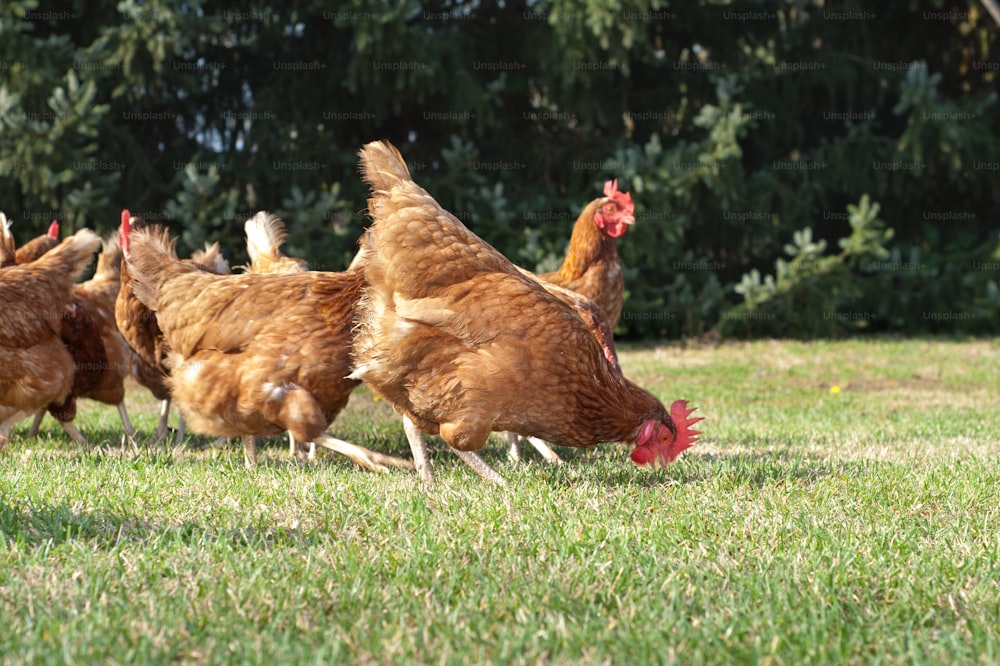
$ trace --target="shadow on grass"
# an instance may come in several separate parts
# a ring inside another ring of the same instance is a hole
[[[223,530],[216,530],[202,522],[188,521],[177,525],[159,524],[145,520],[101,510],[79,511],[63,505],[22,507],[11,504],[5,499],[0,499],[0,535],[8,548],[47,549],[75,542],[84,542],[99,550],[113,550],[122,545],[161,545],[174,543],[201,547],[217,545],[235,549],[251,548],[267,550],[311,544],[316,538],[300,530],[277,527],[261,528],[254,526],[241,526]]]
[[[726,487],[747,487],[760,488],[790,483],[807,485],[833,474],[836,463],[826,458],[803,454],[765,451],[756,453],[714,454],[686,453],[682,459],[665,467],[656,469],[634,465],[626,454],[620,463],[609,468],[608,463],[601,464],[601,472],[585,473],[589,481],[613,487],[662,487],[710,483]],[[548,475],[552,482],[567,485],[579,484],[581,475],[593,464],[585,458],[568,462],[565,472],[556,468]]]
[[[835,461],[821,456],[780,448],[729,454],[699,453],[692,449],[676,462],[662,468],[638,467],[629,458],[629,446],[608,444],[588,449],[554,447],[563,461],[562,465],[550,465],[526,442],[522,444],[522,462],[511,463],[507,456],[507,446],[493,441],[480,453],[481,457],[511,482],[521,474],[529,474],[546,483],[568,486],[587,481],[615,487],[657,487],[711,482],[734,487],[762,487],[791,482],[805,484],[830,476],[836,467],[843,467],[845,461]],[[437,471],[463,468],[471,475],[476,474],[456,457],[439,438],[429,437],[431,463]]]

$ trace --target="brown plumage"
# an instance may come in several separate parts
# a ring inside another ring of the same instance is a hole
[[[0,212],[0,268],[12,266],[16,264],[16,244],[11,230],[12,220],[8,219],[4,213]]]
[[[288,235],[283,220],[270,213],[262,211],[244,223],[247,242],[247,250],[250,260],[248,272],[264,274],[298,273],[308,271],[308,264],[304,260],[287,256],[279,249]]]
[[[59,245],[59,222],[53,221],[46,234],[36,237],[16,249],[16,263],[21,264],[28,263],[35,260],[50,250]]]
[[[220,244],[217,242],[210,243],[206,241],[203,248],[192,252],[190,262],[210,273],[221,275],[230,274],[231,268],[228,262],[222,254]]]
[[[89,263],[101,241],[91,230],[83,229],[65,240],[57,247],[31,263],[0,269],[0,311],[4,314],[0,332],[0,449],[6,444],[10,431],[18,421],[52,404],[64,400],[73,382],[73,360],[60,339],[64,309],[73,296],[74,284]]]
[[[605,187],[605,196],[591,201],[583,210],[574,225],[567,253],[559,271],[540,274],[539,278],[586,296],[600,306],[612,331],[617,327],[622,313],[624,298],[624,281],[622,265],[616,247],[615,238],[624,232],[625,226],[634,222],[634,207],[628,195],[617,191],[617,181],[610,181]]]
[[[362,282],[362,272],[328,273],[314,272],[280,275],[212,275],[177,260],[167,234],[150,229],[133,231],[129,240],[128,266],[134,295],[154,312],[168,346],[171,393],[194,431],[209,435],[243,436],[247,465],[256,464],[255,437],[291,432],[298,441],[313,442],[345,454],[359,465],[384,471],[384,465],[411,466],[407,461],[377,454],[328,436],[323,432],[345,405],[358,382],[347,377],[350,371],[349,349]]]
[[[300,273],[308,270],[307,261],[287,256],[281,251],[280,247],[288,235],[284,222],[275,215],[265,211],[261,211],[245,222],[246,245],[250,263],[245,268],[248,273],[269,274]],[[293,435],[289,434],[289,454],[295,456],[299,454],[299,447]],[[310,443],[305,452],[309,460],[315,456],[315,445]]]
[[[60,336],[74,360],[75,373],[71,390],[63,401],[49,406],[49,411],[77,441],[85,441],[74,428],[67,428],[66,423],[76,418],[76,398],[88,398],[117,407],[127,436],[131,438],[135,434],[124,407],[125,381],[129,374],[131,351],[116,326],[115,308],[120,282],[121,249],[116,238],[112,236],[104,241],[93,278],[74,287],[74,295],[64,312]]]
[[[166,351],[162,336],[154,314],[137,298],[133,295],[132,278],[127,269],[127,264],[123,261],[120,265],[120,286],[115,306],[115,317],[119,330],[129,346],[136,354],[141,362],[160,375],[160,385],[147,386],[159,400],[170,397],[165,384],[166,373]],[[127,224],[132,229],[142,229],[149,226],[143,219],[130,217],[127,210],[122,212],[122,227],[119,231],[119,243],[126,255],[128,254],[128,236],[123,229]]]
[[[154,439],[158,440],[166,437],[168,430],[167,422],[171,397],[167,381],[168,371],[166,364],[167,348],[154,313],[133,294],[133,281],[125,263],[120,262],[120,286],[115,304],[114,314],[119,331],[132,351],[131,360],[131,374],[138,383],[149,390],[156,399],[163,401],[160,420]],[[221,254],[218,243],[206,244],[205,249],[195,252],[190,260],[182,260],[187,264],[214,274],[229,274],[229,265]],[[126,255],[128,251],[128,230],[150,227],[142,218],[132,217],[128,210],[122,210],[119,244]],[[184,425],[182,420],[178,435],[180,439]],[[162,232],[162,227],[152,225],[158,232]]]
[[[544,283],[563,289],[562,293],[549,289],[574,306],[606,350],[607,358],[617,366],[617,359],[614,351],[613,332],[620,319],[624,300],[624,283],[623,272],[614,239],[622,235],[627,226],[634,223],[634,205],[629,194],[617,191],[617,180],[605,182],[605,196],[591,201],[585,208],[575,223],[567,253],[559,270],[535,276]],[[561,458],[546,444],[535,437],[530,442],[549,462],[562,463]],[[509,456],[513,461],[521,459],[519,437],[508,432]],[[567,294],[576,294],[587,300],[574,303]]]
[[[480,451],[491,431],[510,431],[567,446],[590,447],[602,442],[627,441],[656,448],[654,459],[669,460],[665,446],[674,456],[691,443],[685,428],[683,441],[669,412],[657,398],[632,383],[608,360],[600,343],[575,310],[521,271],[444,209],[412,180],[400,153],[386,141],[367,144],[360,153],[363,178],[373,190],[368,207],[374,223],[365,237],[365,277],[369,285],[359,307],[361,323],[354,342],[355,373],[427,434],[439,434],[455,450]]]

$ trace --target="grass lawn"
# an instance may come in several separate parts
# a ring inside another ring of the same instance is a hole
[[[434,449],[437,488],[425,493],[413,473],[371,474],[329,455],[313,464],[291,461],[282,438],[265,445],[259,470],[244,471],[238,443],[215,450],[202,438],[122,452],[117,412],[110,407],[85,402],[76,423],[95,446],[82,451],[47,417],[39,439],[27,440],[25,421],[0,459],[0,663],[611,663],[615,664],[696,663],[1000,663],[1000,340],[879,340],[807,343],[766,341],[692,349],[669,346],[625,349],[620,356],[627,375],[666,401],[688,397],[706,418],[702,441],[666,470],[636,469],[621,444],[564,453],[568,464],[551,468],[528,449],[526,463],[509,464],[499,440],[486,454],[510,483],[507,489],[490,488],[439,445]],[[360,389],[331,431],[342,439],[409,456],[400,423],[387,405]],[[157,405],[138,389],[126,400],[140,430],[153,432]]]

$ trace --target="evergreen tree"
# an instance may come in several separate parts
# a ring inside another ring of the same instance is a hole
[[[544,271],[559,264],[576,214],[614,176],[636,201],[638,224],[621,240],[628,294],[620,335],[635,337],[693,335],[718,326],[727,334],[826,335],[859,328],[820,323],[855,321],[827,313],[870,312],[864,330],[995,332],[1000,322],[998,208],[997,28],[977,0],[910,2],[872,8],[869,3],[770,2],[681,4],[654,0],[361,2],[82,1],[19,0],[0,6],[0,208],[15,219],[18,238],[36,235],[56,216],[71,229],[86,225],[108,232],[123,207],[173,228],[186,252],[206,239],[221,240],[234,264],[244,260],[242,221],[261,208],[275,211],[289,222],[288,250],[329,271],[345,266],[366,223],[365,190],[356,172],[356,151],[366,141],[387,137],[402,149],[418,182],[480,234],[521,265]],[[877,227],[893,232],[875,251],[847,251],[862,219],[878,203]],[[735,326],[736,314],[791,312],[765,329]],[[836,283],[835,298],[810,296],[820,268],[822,286]],[[971,314],[962,320],[926,316],[946,312]],[[778,290],[753,287],[771,275]]]

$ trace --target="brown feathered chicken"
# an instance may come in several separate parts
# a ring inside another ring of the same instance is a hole
[[[419,433],[438,434],[455,450],[467,452],[482,450],[491,431],[509,431],[566,446],[591,447],[602,442],[625,441],[636,444],[631,456],[637,464],[669,462],[692,444],[697,435],[685,401],[676,401],[669,410],[649,393],[630,382],[610,360],[595,335],[575,310],[521,271],[444,209],[413,181],[399,152],[388,141],[367,144],[360,153],[363,178],[371,187],[369,210],[373,223],[365,237],[365,294],[359,306],[360,325],[354,342],[355,376],[360,378],[404,414],[416,464],[426,480],[429,466]]]
[[[64,309],[72,298],[74,284],[91,260],[101,241],[91,230],[82,229],[33,262],[0,269],[0,311],[3,315],[0,325],[0,450],[7,443],[11,429],[21,420],[54,403],[64,400],[71,388],[74,372],[73,359],[60,338]],[[4,220],[4,234],[3,245],[9,232],[9,224]]]
[[[597,303],[603,310],[610,328],[614,330],[619,323],[624,301],[624,281],[622,265],[616,248],[615,239],[623,235],[628,225],[634,224],[634,204],[629,193],[618,191],[618,180],[606,181],[604,188],[604,196],[591,201],[584,209],[575,223],[566,255],[559,271],[540,274],[539,278],[583,295]]]
[[[153,441],[158,441],[167,437],[169,412],[171,397],[167,383],[166,346],[155,316],[133,293],[131,277],[123,261],[120,270],[120,287],[115,305],[115,319],[120,332],[132,351],[131,362],[131,374],[138,383],[149,390],[161,403],[160,419]],[[226,274],[230,272],[229,265],[221,253],[218,243],[206,244],[205,248],[192,254],[192,259],[183,261],[204,271],[216,274]],[[147,228],[148,224],[140,218],[133,217],[127,209],[122,211],[119,232],[119,244],[127,258],[129,232],[133,229]],[[185,423],[182,415],[176,435],[178,441],[183,439]]]
[[[244,223],[247,249],[250,262],[246,269],[247,273],[268,274],[299,273],[309,270],[306,261],[284,255],[280,248],[288,235],[284,222],[275,215],[262,210]],[[289,434],[289,452],[293,457],[299,454],[298,446],[293,435]],[[310,442],[306,454],[309,459],[315,458],[315,445]]]
[[[126,435],[131,442],[135,434],[124,404],[125,380],[129,375],[131,350],[119,332],[115,320],[115,305],[119,289],[119,277],[122,254],[117,240],[113,236],[104,241],[93,278],[74,286],[74,294],[64,311],[60,336],[74,360],[75,369],[73,383],[69,394],[62,400],[49,405],[48,410],[74,440],[84,445],[87,441],[72,422],[76,414],[76,402],[78,398],[87,398],[116,406]],[[29,434],[35,435],[44,412],[37,415]]]
[[[347,378],[350,368],[350,344],[355,321],[355,308],[363,283],[360,271],[340,273],[311,272],[280,275],[212,275],[177,259],[167,233],[148,229],[127,232],[127,262],[134,294],[154,313],[167,345],[171,394],[193,430],[207,435],[243,437],[246,465],[256,465],[255,436],[272,436],[288,430],[298,441],[313,442],[345,455],[361,467],[384,472],[386,466],[413,467],[411,462],[377,453],[326,435],[326,428],[346,404],[357,381]]]
[[[53,220],[46,234],[37,237],[21,246],[17,247],[15,254],[15,264],[24,264],[33,261],[55,247],[59,245],[59,221]],[[0,267],[5,266],[4,261],[0,258]]]
[[[602,311],[612,333],[619,323],[624,301],[624,283],[623,270],[614,240],[623,235],[628,226],[634,223],[634,204],[629,193],[618,191],[618,180],[605,181],[604,196],[591,201],[584,209],[575,223],[565,258],[559,270],[537,275],[539,279],[574,292],[592,300]],[[561,463],[559,456],[543,442],[532,437],[529,441],[548,462]],[[516,461],[520,459],[520,437],[508,432],[510,458]]]

